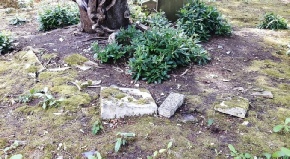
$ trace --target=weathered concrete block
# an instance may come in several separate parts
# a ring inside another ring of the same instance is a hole
[[[250,95],[255,96],[260,96],[261,97],[273,99],[274,97],[272,93],[273,92],[268,91],[264,91],[262,92],[255,92]]]
[[[101,118],[104,119],[121,118],[126,116],[147,115],[153,114],[157,113],[157,106],[149,91],[145,89],[133,89],[129,88],[109,87],[101,87],[100,99],[101,111]]]
[[[248,110],[249,106],[249,100],[245,98],[240,97],[236,97],[229,100],[225,101],[222,102],[222,103],[215,105],[214,109],[219,112],[235,116],[242,118],[245,118],[245,116]]]
[[[160,106],[158,109],[158,111],[159,115],[169,118],[173,115],[174,115],[175,111],[183,104],[185,96],[181,94],[175,93],[170,93],[168,97],[165,100]]]

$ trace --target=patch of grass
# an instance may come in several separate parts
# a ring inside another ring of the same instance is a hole
[[[285,29],[289,28],[287,26],[287,21],[282,17],[273,13],[266,13],[264,16],[263,20],[262,21],[258,26],[258,28],[263,29],[269,29],[276,30],[281,29]]]
[[[64,60],[67,64],[71,66],[72,65],[80,65],[89,60],[85,57],[79,54],[72,54],[70,55],[65,57]]]

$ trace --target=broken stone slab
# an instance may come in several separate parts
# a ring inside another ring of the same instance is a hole
[[[273,92],[268,91],[264,91],[262,92],[255,92],[250,95],[255,96],[260,96],[261,97],[273,99],[274,97],[272,93]]]
[[[183,104],[185,96],[181,94],[177,93],[170,93],[168,97],[165,100],[160,106],[158,109],[158,111],[159,115],[169,118],[173,115],[174,115],[175,111]]]
[[[36,77],[36,72],[41,72],[45,69],[43,65],[41,63],[38,58],[32,50],[28,50],[30,51],[24,51],[20,52],[16,55],[16,59],[17,58],[21,61],[25,61],[25,65],[24,68],[28,73],[28,75],[34,78]]]
[[[245,98],[241,97],[235,97],[231,99],[230,99],[219,104],[215,105],[214,110],[218,111],[222,113],[228,114],[234,116],[242,118],[245,118],[245,116],[248,110],[249,106],[249,100]]]
[[[192,123],[197,123],[198,121],[198,120],[194,115],[190,114],[185,114],[187,115],[183,115],[181,119],[182,122],[185,123],[191,122]]]
[[[70,67],[63,67],[61,68],[55,68],[47,69],[48,72],[59,72],[64,71],[72,68]]]
[[[100,98],[101,114],[101,118],[104,119],[122,118],[126,116],[148,115],[155,114],[157,113],[157,106],[149,91],[145,89],[122,88],[119,87],[101,87]]]
[[[81,65],[77,65],[76,67],[84,71],[88,70],[92,68],[103,68],[101,67],[96,63],[92,61],[87,61],[85,62]]]

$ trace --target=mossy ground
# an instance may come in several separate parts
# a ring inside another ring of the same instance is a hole
[[[84,88],[81,92],[72,82],[78,80],[95,80],[101,78],[106,85],[112,84],[104,80],[114,81],[108,68],[105,73],[110,78],[104,78],[99,75],[90,76],[74,67],[75,64],[83,64],[87,59],[76,54],[71,54],[61,59],[59,63],[66,63],[72,65],[72,69],[59,72],[40,72],[38,82],[27,74],[27,70],[23,70],[26,63],[15,54],[9,54],[0,57],[0,149],[10,146],[14,140],[24,141],[27,143],[9,152],[8,156],[15,154],[23,154],[25,158],[56,158],[60,156],[67,158],[82,158],[81,153],[92,150],[97,150],[106,158],[144,158],[148,155],[152,155],[154,151],[165,148],[168,142],[173,141],[173,146],[168,155],[161,156],[165,158],[182,158],[186,159],[201,158],[230,158],[227,144],[232,144],[240,152],[246,152],[259,156],[265,152],[270,153],[276,151],[281,147],[290,147],[290,134],[276,133],[271,132],[274,126],[283,122],[286,117],[290,117],[290,57],[285,55],[285,46],[289,41],[290,30],[282,31],[274,31],[251,29],[245,27],[255,27],[264,13],[272,11],[281,15],[290,21],[289,4],[285,4],[278,0],[270,1],[249,0],[248,2],[235,0],[210,2],[216,6],[237,29],[245,28],[248,32],[243,38],[236,34],[224,46],[224,50],[215,50],[213,62],[203,68],[197,67],[190,68],[186,75],[180,79],[178,75],[174,75],[171,81],[167,81],[160,85],[147,85],[141,82],[141,86],[148,87],[155,97],[160,97],[159,87],[164,88],[162,92],[166,93],[172,90],[186,94],[185,104],[177,112],[175,116],[170,119],[161,118],[152,116],[134,117],[116,120],[105,121],[105,130],[98,135],[92,135],[91,130],[92,124],[99,119],[99,107],[98,103],[99,89]],[[213,111],[214,103],[239,94],[250,99],[251,106],[245,119],[240,119]],[[38,100],[25,104],[14,103],[18,96],[26,93],[33,88],[40,90],[47,86],[55,98],[66,98],[59,107],[43,110],[38,104]],[[121,149],[119,153],[113,152],[117,132],[133,132],[137,134],[137,138]],[[257,88],[272,91],[274,99],[255,98],[248,95]],[[56,57],[62,57],[60,48],[58,53],[53,54],[49,52],[40,56],[43,64]],[[184,114],[192,114],[197,117],[198,121],[193,123],[186,123],[180,122]],[[209,48],[224,42],[224,38],[211,40]],[[234,92],[233,87],[241,86],[245,88],[245,93]],[[250,57],[245,55],[254,51],[258,57]],[[221,53],[231,49],[233,56]],[[211,73],[218,74],[217,78],[206,77]],[[210,118],[215,122],[210,126],[206,125]],[[233,45],[226,45],[237,39],[241,40]],[[174,89],[178,82],[182,84],[180,89]],[[223,78],[231,79],[229,82],[222,82]],[[238,63],[247,59],[249,63]],[[0,157],[4,156],[3,151],[0,151]],[[242,123],[249,121],[248,126]],[[198,91],[190,89],[196,87]],[[131,85],[129,80],[126,85]],[[21,36],[25,33],[17,33]],[[48,34],[44,38],[52,36]],[[4,24],[1,28],[9,25]],[[256,51],[257,47],[262,49]],[[160,98],[155,98],[157,102]],[[6,14],[1,12],[4,17]],[[14,28],[14,31],[20,28]],[[264,56],[270,52],[270,55]]]

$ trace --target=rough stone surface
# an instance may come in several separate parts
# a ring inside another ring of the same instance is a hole
[[[230,99],[219,104],[215,105],[214,109],[219,112],[231,115],[242,118],[245,118],[245,116],[249,107],[249,100],[245,98],[239,97],[235,97],[231,99]]]
[[[174,115],[175,111],[183,104],[184,100],[184,98],[185,96],[181,94],[175,93],[170,93],[169,95],[161,105],[158,109],[158,111],[159,115],[169,118],[173,115]]]
[[[268,91],[264,91],[262,92],[255,92],[250,95],[255,96],[260,96],[261,97],[273,99],[274,97],[272,93],[273,92]]]
[[[188,123],[189,122],[194,123],[198,122],[198,120],[195,116],[190,114],[185,114],[187,115],[183,115],[181,119],[182,122],[184,123]]]
[[[122,118],[126,116],[146,115],[155,114],[157,113],[157,106],[149,91],[145,89],[120,88],[118,87],[101,87],[100,103],[101,107],[101,118],[103,119]]]

